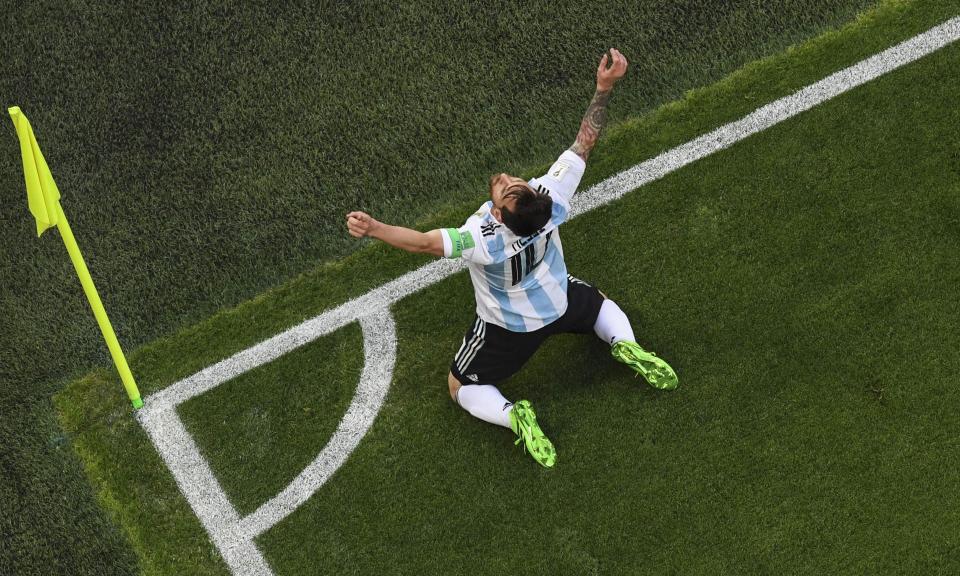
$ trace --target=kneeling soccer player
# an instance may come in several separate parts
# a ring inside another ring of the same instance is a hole
[[[618,305],[591,286],[567,273],[558,227],[568,218],[571,200],[585,169],[585,162],[605,122],[606,108],[613,86],[626,73],[627,61],[620,52],[612,48],[599,62],[596,90],[573,145],[559,157],[544,176],[527,181],[501,173],[490,178],[490,199],[459,228],[439,229],[424,233],[380,223],[361,211],[347,214],[348,230],[353,237],[373,237],[405,250],[467,260],[476,299],[476,317],[452,363],[447,379],[452,399],[477,418],[511,429],[538,463],[551,468],[557,459],[553,445],[541,431],[529,401],[523,400],[511,404],[494,385],[517,372],[549,336],[559,333],[593,333],[611,345],[612,357],[636,370],[652,386],[662,389],[675,389],[678,379],[668,364],[637,344],[628,319]]]

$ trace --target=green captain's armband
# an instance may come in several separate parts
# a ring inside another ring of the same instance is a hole
[[[461,232],[455,228],[443,229],[451,241],[452,247],[450,258],[456,258],[461,256],[463,251],[474,248],[475,244],[472,235],[469,231]]]

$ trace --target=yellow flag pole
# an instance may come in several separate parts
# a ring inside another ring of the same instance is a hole
[[[140,394],[119,343],[79,249],[59,201],[56,205],[59,220],[56,227],[59,231],[69,254],[91,307],[128,395],[134,407],[138,409],[142,407],[143,403]]]
[[[11,107],[8,111],[14,124],[20,143],[29,206],[36,219],[38,236],[45,230],[55,226],[59,231],[75,268],[128,395],[134,407],[138,409],[143,406],[143,402],[111,325],[59,202],[60,195],[28,121],[26,117],[18,107]]]

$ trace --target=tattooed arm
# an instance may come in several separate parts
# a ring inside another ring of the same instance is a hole
[[[600,62],[597,73],[597,86],[596,91],[581,123],[580,129],[570,150],[587,160],[589,154],[597,140],[606,120],[606,110],[614,84],[625,75],[628,63],[624,56],[616,49],[611,49],[609,55],[613,57],[608,69],[608,54],[605,53]]]

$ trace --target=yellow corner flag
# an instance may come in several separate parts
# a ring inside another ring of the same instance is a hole
[[[28,198],[29,208],[36,219],[38,237],[48,228],[57,226],[58,218],[56,208],[59,202],[60,194],[36,140],[31,126],[28,120],[22,113],[19,107],[11,107],[9,111],[19,138]]]
[[[55,227],[59,230],[100,328],[133,406],[138,409],[143,406],[143,402],[116,337],[83,259],[69,225],[60,205],[60,194],[37,142],[30,123],[18,107],[11,107],[8,111],[13,121],[20,143],[29,207],[36,220],[38,236],[51,227]]]

